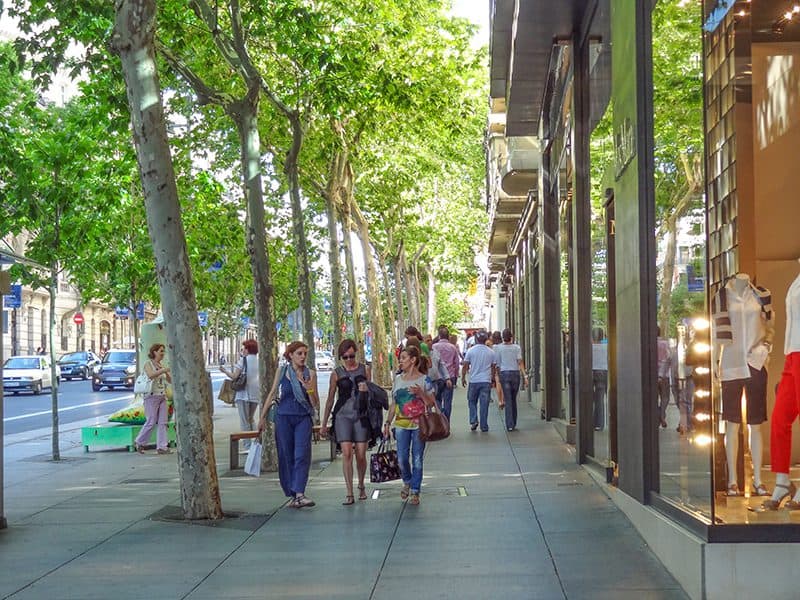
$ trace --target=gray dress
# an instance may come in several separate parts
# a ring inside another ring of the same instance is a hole
[[[339,381],[337,385],[339,397],[337,401],[338,409],[334,411],[334,426],[335,438],[338,443],[347,442],[367,442],[370,437],[370,430],[362,421],[358,413],[358,389],[354,379],[359,376],[366,378],[366,370],[365,365],[359,364],[357,369],[349,371],[340,366],[336,370]],[[346,398],[341,397],[349,392]]]

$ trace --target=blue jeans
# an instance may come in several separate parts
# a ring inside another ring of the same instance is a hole
[[[438,380],[437,399],[437,404],[441,412],[450,420],[452,409],[452,402],[454,390],[457,384],[457,378],[450,378],[449,380],[452,384],[449,389],[446,384],[447,380]]]
[[[419,437],[419,429],[406,429],[395,427],[395,436],[397,443],[397,448],[398,460],[404,484],[409,485],[412,494],[419,494],[423,477],[423,459],[425,444]]]
[[[517,407],[517,398],[521,380],[520,372],[516,370],[501,371],[499,375],[504,397],[505,407],[505,417],[506,427],[510,430],[516,428],[518,412]]]
[[[478,414],[477,416],[478,403],[480,406],[480,427],[482,431],[488,431],[488,410],[491,388],[491,383],[488,382],[484,383],[469,383],[467,394],[468,398],[469,416],[469,420],[471,425],[478,423]]]
[[[311,417],[307,415],[286,415],[276,414],[275,433],[279,467],[279,478],[282,489],[287,497],[293,497],[299,494],[304,494],[309,475],[311,461],[312,421]]]

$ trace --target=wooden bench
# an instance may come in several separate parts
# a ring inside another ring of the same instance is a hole
[[[245,439],[259,439],[259,431],[241,431],[232,433],[230,435],[229,462],[230,470],[234,470],[239,469],[239,441]],[[320,426],[316,425],[312,427],[312,439],[314,443],[321,441],[320,430]],[[336,443],[330,438],[330,460],[333,461],[336,456]]]

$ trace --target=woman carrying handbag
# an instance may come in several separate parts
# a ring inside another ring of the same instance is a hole
[[[395,377],[387,420],[384,426],[384,437],[389,437],[392,424],[395,428],[395,437],[397,441],[397,451],[403,483],[400,494],[402,499],[409,499],[409,504],[416,505],[420,504],[420,494],[423,475],[423,465],[425,442],[420,439],[418,421],[428,408],[435,406],[435,395],[433,386],[427,375],[427,361],[423,360],[421,350],[415,345],[408,345],[400,354],[398,361],[401,372]]]

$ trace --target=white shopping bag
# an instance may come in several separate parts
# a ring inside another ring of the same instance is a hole
[[[246,474],[256,477],[260,476],[262,450],[261,442],[253,441],[248,452],[244,468]]]

